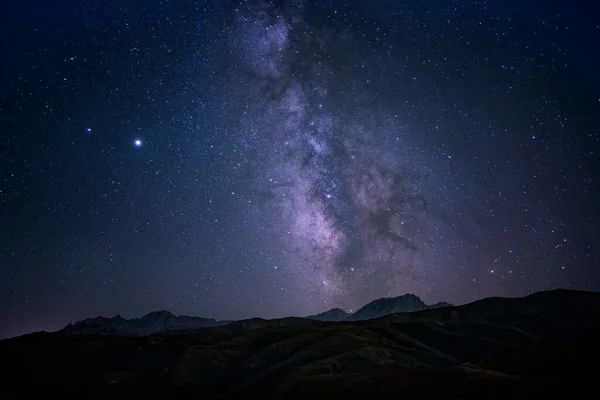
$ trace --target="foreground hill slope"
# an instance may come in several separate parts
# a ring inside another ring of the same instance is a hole
[[[335,323],[295,318],[267,321],[258,319],[188,332],[171,332],[143,337],[120,337],[104,335],[67,335],[39,333],[0,342],[0,373],[3,379],[4,398],[24,398],[43,385],[49,394],[57,393],[66,396],[102,397],[128,392],[138,395],[154,384],[153,393],[167,395],[171,398],[195,396],[219,399],[258,396],[262,398],[398,398],[402,396],[469,398],[528,398],[532,396],[581,393],[594,383],[593,374],[597,370],[600,353],[600,294],[578,291],[554,290],[516,299],[490,298],[462,306],[437,308],[411,313],[395,314],[373,320]]]

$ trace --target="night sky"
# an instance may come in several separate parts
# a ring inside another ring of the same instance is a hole
[[[155,310],[220,319],[305,315],[336,307],[352,310],[376,298],[414,293],[427,302],[445,301],[460,304],[488,296],[518,296],[558,287],[600,291],[600,6],[591,1],[511,0],[354,1],[24,0],[2,2],[0,8],[1,64],[0,133],[0,337],[60,328],[69,322],[98,315],[136,317]]]

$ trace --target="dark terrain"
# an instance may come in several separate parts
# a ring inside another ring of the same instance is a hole
[[[537,398],[541,396],[579,396],[594,388],[600,353],[600,293],[562,290],[537,293],[523,298],[488,298],[466,305],[435,308],[360,321],[327,322],[303,318],[288,318],[273,320],[253,319],[191,330],[171,330],[148,336],[115,336],[108,334],[36,333],[0,342],[0,372],[2,379],[2,398],[29,398],[59,394],[63,397],[96,398],[125,395],[176,398],[367,398],[401,398],[405,396],[457,398]]]

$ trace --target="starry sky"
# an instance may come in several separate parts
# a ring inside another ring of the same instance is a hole
[[[1,56],[0,140],[0,337],[60,328],[69,322],[98,315],[136,317],[155,310],[220,319],[305,315],[336,307],[353,310],[376,298],[414,293],[427,302],[448,301],[458,305],[487,296],[516,296],[558,287],[600,291],[600,7],[589,1],[523,0],[233,1],[150,0],[62,1],[25,0],[2,2],[0,13]]]

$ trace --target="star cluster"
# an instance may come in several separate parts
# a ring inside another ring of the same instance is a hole
[[[369,1],[135,1],[125,4],[116,0],[94,5],[67,2],[51,9],[41,1],[38,8],[8,5],[0,32],[6,40],[1,111],[0,208],[0,320],[8,322],[0,333],[4,337],[38,329],[55,329],[73,320],[95,315],[137,316],[157,309],[221,319],[304,315],[335,307],[354,309],[375,298],[414,293],[427,302],[465,303],[486,296],[516,296],[557,287],[599,290],[600,220],[598,207],[600,138],[600,28],[595,5],[554,2],[452,1],[415,2]]]

